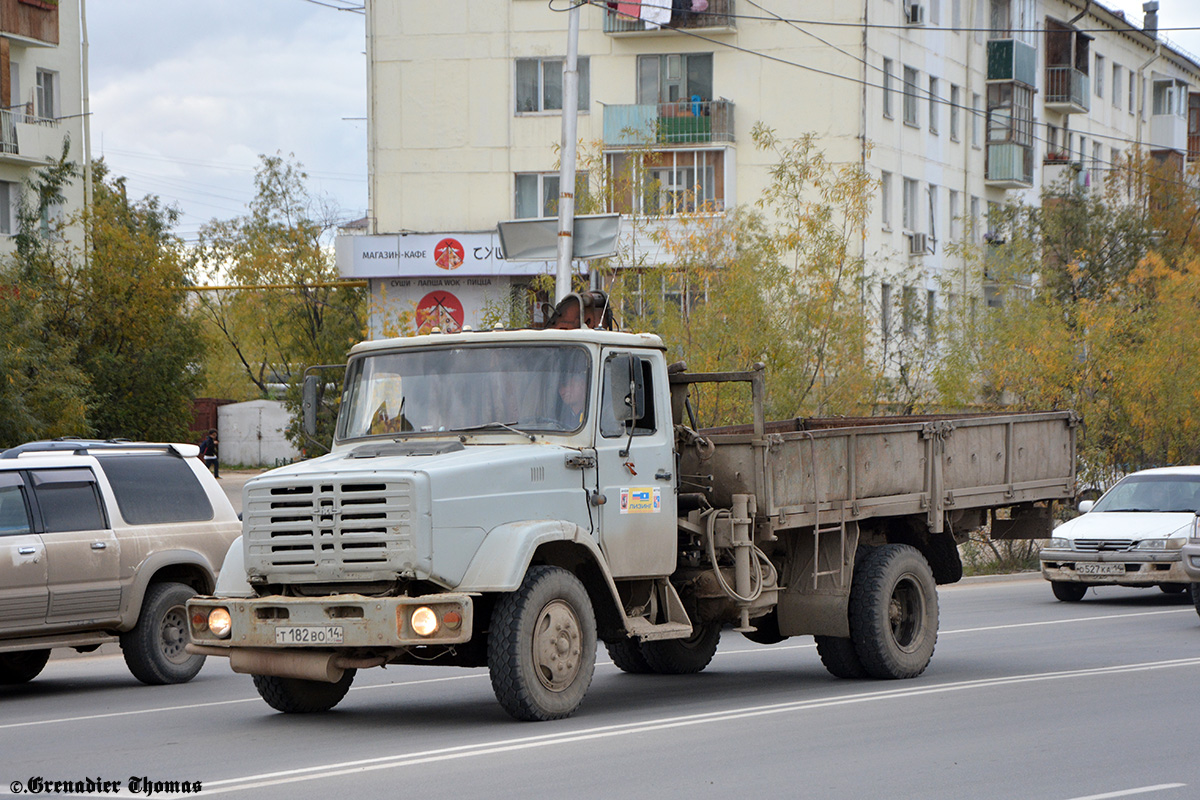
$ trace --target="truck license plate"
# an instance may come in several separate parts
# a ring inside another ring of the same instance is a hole
[[[283,645],[315,645],[342,644],[344,640],[344,631],[343,626],[289,626],[276,628],[276,643]]]
[[[1076,567],[1076,573],[1083,575],[1124,575],[1126,571],[1124,563],[1077,562]]]

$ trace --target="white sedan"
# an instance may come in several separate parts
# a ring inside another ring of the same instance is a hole
[[[1200,504],[1200,465],[1146,470],[1127,475],[1094,503],[1086,501],[1079,503],[1080,516],[1059,526],[1039,555],[1043,577],[1050,581],[1055,597],[1064,601],[1079,601],[1093,585],[1156,586],[1168,593],[1183,592],[1190,581],[1200,581],[1200,539],[1196,545],[1196,571],[1193,578],[1185,571],[1182,551],[1191,536]]]

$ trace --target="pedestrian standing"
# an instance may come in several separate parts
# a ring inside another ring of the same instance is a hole
[[[205,464],[213,473],[214,477],[219,478],[218,442],[217,429],[210,429],[208,433],[201,443],[199,453]]]

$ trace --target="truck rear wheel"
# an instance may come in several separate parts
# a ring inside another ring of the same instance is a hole
[[[654,672],[662,674],[695,674],[706,668],[714,656],[720,640],[721,625],[718,621],[698,625],[694,629],[692,635],[684,639],[642,642],[641,651],[647,663]]]
[[[493,689],[498,700],[510,715],[519,720],[538,721],[565,718],[579,707],[590,685],[595,665],[596,627],[593,609],[585,588],[573,574],[559,567],[535,566],[530,568],[518,590],[502,597],[493,610],[488,638],[488,664]]]
[[[645,674],[653,671],[643,655],[638,641],[626,637],[619,640],[605,642],[606,649],[615,666],[625,672],[632,674]]]
[[[815,638],[817,651],[822,663],[830,674],[838,678],[857,679],[867,677],[867,673],[858,655],[853,642],[850,638],[818,635]]]
[[[0,655],[0,685],[13,685],[29,682],[43,670],[48,661],[51,651],[50,649],[4,653]]]
[[[938,615],[936,587],[929,564],[918,550],[908,545],[890,544],[872,549],[856,568],[852,584],[849,611],[850,632],[857,654],[868,676],[883,679],[912,678],[922,673],[931,659],[937,639]]]
[[[252,675],[253,682],[261,697],[273,708],[284,713],[309,713],[326,711],[337,705],[348,693],[356,673],[355,669],[347,669],[337,683],[274,676]]]
[[[205,661],[206,656],[189,654],[185,649],[188,639],[188,622],[185,602],[197,593],[189,586],[179,583],[168,582],[151,584],[147,589],[135,628],[119,636],[125,662],[132,675],[140,681],[149,685],[177,684],[189,681],[198,673]]]
[[[1083,599],[1086,593],[1088,588],[1087,584],[1061,581],[1051,581],[1052,591],[1056,599],[1066,602],[1077,602]]]

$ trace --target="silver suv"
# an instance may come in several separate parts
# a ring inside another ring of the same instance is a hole
[[[223,556],[242,529],[237,515],[220,486],[198,458],[196,445],[65,440],[29,443],[0,452],[0,684],[24,683],[39,675],[54,647],[70,647],[83,653],[118,639],[131,674],[146,684],[186,683],[200,670],[205,657],[188,654],[185,600],[196,594],[211,594]]]

